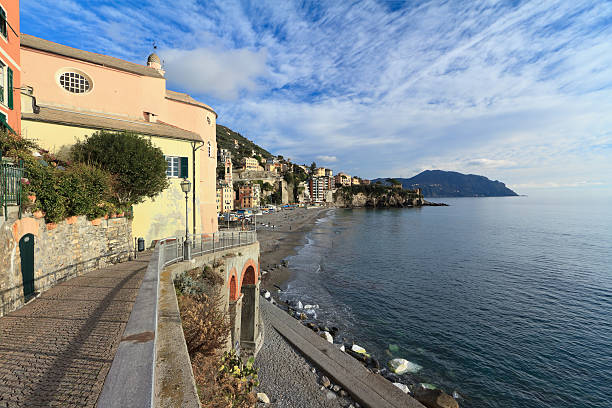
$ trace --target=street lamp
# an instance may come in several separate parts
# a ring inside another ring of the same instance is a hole
[[[186,234],[183,251],[184,260],[191,260],[191,250],[189,237],[188,220],[188,194],[191,188],[191,183],[186,177],[180,182],[181,190],[185,193],[186,207],[185,209],[186,213],[186,224],[185,228]]]

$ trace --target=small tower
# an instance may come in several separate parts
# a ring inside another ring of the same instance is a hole
[[[231,158],[227,157],[225,161],[225,182],[231,187],[233,184],[232,163]]]
[[[157,54],[155,53],[151,53],[153,54],[150,54],[147,60],[147,66],[156,69],[162,76],[166,73],[165,72],[162,68],[162,64],[161,60]]]

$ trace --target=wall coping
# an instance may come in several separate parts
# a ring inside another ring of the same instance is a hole
[[[176,274],[193,268],[229,253],[235,252],[237,248],[258,245],[258,241],[227,247],[215,252],[204,251],[200,256],[189,261],[183,261],[181,251],[171,248],[181,243],[177,237],[165,240],[158,241],[152,253],[140,288],[122,338],[97,403],[97,407],[138,408],[168,406],[201,407],[199,400],[185,341],[173,281]],[[173,350],[174,355],[171,361],[163,359],[165,355],[158,352],[169,342],[178,346]],[[169,382],[179,386],[172,398],[165,400],[163,392],[163,385]]]

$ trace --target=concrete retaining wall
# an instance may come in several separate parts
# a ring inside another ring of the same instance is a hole
[[[23,282],[21,270],[21,258],[19,248],[19,240],[27,234],[32,234],[34,239],[34,288],[36,292],[44,292],[56,284],[84,273],[127,260],[132,249],[132,232],[131,221],[126,218],[117,218],[100,221],[100,225],[94,225],[83,216],[79,216],[54,224],[46,224],[43,219],[27,217],[17,220],[10,220],[0,225],[0,316],[19,308],[24,304]]]
[[[160,275],[159,290],[159,305],[156,337],[155,382],[154,388],[155,392],[154,407],[199,407],[200,405],[183,332],[173,280],[179,274],[197,267],[210,266],[224,276],[224,285],[222,291],[225,305],[230,315],[232,326],[231,341],[235,342],[240,336],[241,316],[243,296],[239,293],[236,300],[230,301],[229,281],[233,275],[239,283],[244,277],[244,272],[250,267],[255,267],[257,284],[252,286],[259,290],[259,242],[252,244],[203,255],[188,261],[180,262],[166,267]],[[254,331],[259,343],[253,342],[253,352],[261,343],[263,330]],[[257,302],[256,319],[253,324],[256,329],[262,327],[259,317],[259,311]],[[228,340],[228,348],[232,344]]]

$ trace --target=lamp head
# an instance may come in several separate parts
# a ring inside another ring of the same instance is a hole
[[[184,178],[181,182],[180,184],[181,188],[184,193],[188,193],[190,191],[191,183],[187,178]]]

